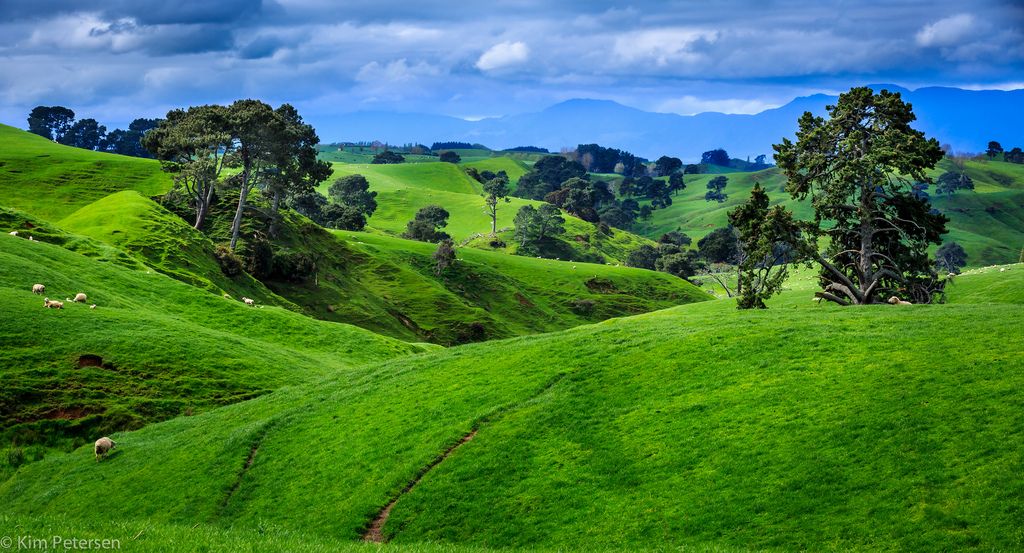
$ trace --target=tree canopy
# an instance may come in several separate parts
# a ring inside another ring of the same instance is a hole
[[[875,95],[869,87],[858,87],[840,95],[836,105],[827,106],[828,119],[806,112],[799,120],[796,144],[786,138],[774,146],[776,162],[788,179],[786,189],[795,200],[810,198],[815,217],[801,225],[803,234],[802,250],[822,267],[820,297],[843,305],[878,303],[882,298],[897,295],[919,303],[933,301],[942,290],[927,256],[928,245],[939,243],[948,219],[932,211],[927,202],[914,194],[913,182],[931,182],[925,173],[945,155],[937,141],[910,127],[915,118],[910,105],[902,101],[900,94],[884,90]],[[817,249],[818,239],[827,235],[829,245],[823,253]]]
[[[447,226],[450,213],[439,205],[429,205],[419,209],[412,220],[408,222],[406,230],[402,237],[425,242],[436,243],[451,237],[448,234],[439,230]]]

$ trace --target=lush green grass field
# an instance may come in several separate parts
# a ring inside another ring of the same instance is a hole
[[[475,427],[478,435],[430,472],[395,508],[384,531],[398,544],[431,541],[499,547],[725,547],[799,549],[1015,549],[1024,545],[1020,521],[1024,440],[1024,406],[1019,391],[1024,381],[1024,341],[1011,339],[1006,330],[1019,323],[1021,305],[878,306],[856,309],[801,307],[737,313],[730,301],[702,303],[542,336],[471,345],[379,364],[361,371],[360,378],[295,387],[194,417],[176,419],[116,437],[122,448],[106,462],[96,464],[86,448],[28,465],[0,489],[0,496],[13,516],[75,516],[94,523],[122,519],[307,533],[331,539],[356,539],[373,514],[438,453]],[[1017,266],[1002,275],[1024,284],[1024,272]],[[103,500],[114,489],[119,501]],[[969,290],[972,274],[960,281]]]

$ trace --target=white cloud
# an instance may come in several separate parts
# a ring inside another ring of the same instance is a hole
[[[690,95],[680,97],[667,100],[663,102],[657,107],[655,111],[689,115],[706,112],[717,112],[733,114],[754,114],[780,106],[775,104],[756,99],[703,99]]]
[[[680,63],[691,64],[699,61],[702,57],[700,53],[694,51],[692,47],[699,41],[714,42],[718,37],[718,33],[713,31],[685,28],[662,28],[625,33],[616,37],[612,51],[619,60],[626,63],[645,62],[652,62],[658,66]]]
[[[406,83],[422,77],[435,77],[441,74],[440,69],[423,61],[411,66],[404,58],[382,65],[376,61],[368,63],[361,67],[355,76],[355,80],[360,82],[381,84],[382,83]]]
[[[476,63],[476,67],[484,72],[520,64],[526,61],[529,57],[530,49],[525,43],[519,41],[513,42],[506,41],[495,45],[482,54]]]
[[[924,26],[914,37],[919,46],[926,47],[954,46],[972,34],[976,26],[976,21],[973,15],[967,14],[957,14]]]

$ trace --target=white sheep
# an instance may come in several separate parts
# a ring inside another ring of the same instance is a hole
[[[41,295],[45,293],[45,286],[42,284],[34,284],[32,287],[32,291],[33,293]]]
[[[902,300],[895,296],[891,296],[886,302],[893,305],[912,305],[912,303],[907,301]]]
[[[96,304],[92,304],[91,306],[90,304],[90,309],[96,309],[97,305]]]
[[[242,301],[248,306],[254,306],[255,304],[254,300],[246,297],[242,297]]]
[[[31,234],[28,239],[30,241],[35,241],[34,237]]]
[[[77,293],[75,296],[73,301],[76,302],[85,303],[87,300],[87,295],[84,293]]]
[[[47,298],[44,298],[44,307],[47,308],[59,309],[63,309],[63,302],[52,300],[52,301]]]
[[[19,234],[17,230],[13,231],[12,231],[8,234],[11,236],[18,236],[18,234]]]
[[[101,460],[101,457],[106,457],[109,452],[116,447],[116,442],[107,437],[102,437],[95,442],[94,447],[94,451],[97,463]]]

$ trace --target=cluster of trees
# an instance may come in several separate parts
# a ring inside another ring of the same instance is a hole
[[[657,179],[647,175],[636,176],[627,174],[619,185],[617,192],[606,182],[599,180],[591,180],[586,167],[581,162],[562,156],[545,156],[538,161],[529,172],[520,178],[515,196],[527,199],[543,200],[565,210],[571,214],[591,223],[602,223],[610,227],[628,229],[639,219],[649,218],[653,210],[663,208],[672,204],[672,196],[685,189],[684,174],[700,172],[697,165],[684,166],[680,160],[663,156],[655,165],[668,179]],[[611,152],[620,160],[622,152],[618,150],[598,147],[600,151]],[[642,199],[649,199],[651,204],[639,205]]]
[[[519,147],[509,148],[501,151],[504,152],[510,152],[533,153],[542,153],[546,154],[550,151],[546,148],[531,146],[517,146]]]
[[[30,113],[28,120],[28,131],[62,144],[75,147],[138,157],[153,157],[140,143],[144,135],[159,124],[160,120],[154,119],[139,118],[132,121],[127,130],[117,129],[108,132],[105,126],[90,118],[76,120],[74,110],[61,106],[36,106]]]
[[[304,122],[294,107],[286,103],[275,109],[262,101],[238,100],[229,106],[207,105],[171,110],[160,124],[143,136],[143,144],[161,163],[164,170],[171,174],[177,187],[185,191],[195,212],[194,228],[201,229],[218,188],[238,191],[238,200],[231,228],[230,251],[236,248],[242,221],[248,214],[248,198],[251,191],[258,187],[271,202],[270,215],[276,222],[283,199],[309,193],[333,172],[328,164],[317,159],[316,144],[320,141],[312,127]],[[238,170],[227,176],[226,167]]]
[[[619,149],[602,147],[597,144],[579,144],[575,150],[574,157],[587,171],[597,173],[617,173],[627,176],[640,176],[646,174],[646,159],[638,157],[628,152]]]
[[[726,150],[720,148],[703,152],[701,160],[701,164],[735,168],[744,171],[757,171],[771,167],[764,154],[756,156],[752,163],[748,157],[746,161],[739,159],[732,159],[729,155]]]
[[[990,158],[993,159],[1001,154],[1006,162],[1021,164],[1024,164],[1024,151],[1022,151],[1020,147],[1015,147],[1008,151],[1004,151],[1000,143],[996,141],[989,141],[986,151],[986,155]]]
[[[519,251],[523,254],[533,254],[542,250],[544,244],[557,236],[565,233],[564,225],[565,221],[558,208],[551,204],[545,203],[537,207],[530,205],[523,206],[518,210],[514,219],[514,238],[519,244]]]
[[[459,149],[476,149],[489,150],[489,148],[481,144],[472,144],[464,142],[454,141],[449,141],[447,142],[435,142],[431,145],[430,150],[435,151]]]
[[[404,162],[405,160],[404,156],[392,150],[385,150],[375,155],[370,163],[375,164],[399,164]]]

